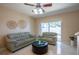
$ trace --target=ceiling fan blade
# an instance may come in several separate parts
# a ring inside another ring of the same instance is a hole
[[[24,3],[24,5],[35,6],[34,4]]]
[[[52,3],[47,3],[42,5],[44,6],[42,7],[51,7],[52,5]]]

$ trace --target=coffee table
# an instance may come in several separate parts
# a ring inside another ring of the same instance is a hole
[[[37,41],[36,41],[32,43],[32,51],[37,54],[46,54],[44,53],[48,52],[48,42],[44,41],[39,41],[41,40]]]

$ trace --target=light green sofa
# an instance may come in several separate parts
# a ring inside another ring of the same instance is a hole
[[[42,35],[42,39],[47,41],[48,43],[52,45],[56,45],[57,39],[57,33],[51,32],[43,32]]]
[[[24,47],[32,43],[34,40],[33,36],[28,32],[24,32],[20,33],[16,33],[8,34],[6,38],[6,45],[9,50],[13,52],[15,52],[15,51]]]

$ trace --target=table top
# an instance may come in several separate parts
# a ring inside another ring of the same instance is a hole
[[[39,47],[43,47],[48,45],[48,42],[44,41],[36,41],[31,44],[34,46]]]

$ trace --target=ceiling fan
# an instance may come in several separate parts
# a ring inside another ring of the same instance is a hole
[[[24,5],[26,5],[38,7],[51,7],[52,5],[52,3],[38,3],[34,4],[28,3],[24,3]]]
[[[24,5],[32,6],[36,6],[34,7],[36,8],[31,11],[34,12],[36,14],[44,14],[45,10],[44,11],[43,7],[51,7],[52,5],[52,3],[38,3],[34,4],[28,3],[24,3]]]

